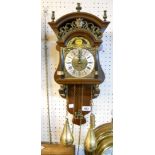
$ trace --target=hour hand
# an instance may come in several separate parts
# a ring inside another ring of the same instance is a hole
[[[81,64],[81,50],[79,50],[78,57],[78,63]]]

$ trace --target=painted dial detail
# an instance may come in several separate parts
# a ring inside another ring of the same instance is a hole
[[[94,58],[92,54],[89,50],[85,49],[77,48],[72,50],[66,55],[65,62],[65,67],[67,71],[70,75],[74,77],[78,77],[80,78],[85,77],[91,73],[94,68]]]

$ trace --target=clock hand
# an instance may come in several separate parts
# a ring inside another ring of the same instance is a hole
[[[79,59],[78,64],[81,64],[81,50],[79,50],[78,57]]]

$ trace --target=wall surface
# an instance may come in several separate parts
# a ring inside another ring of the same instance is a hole
[[[58,63],[58,53],[56,50],[56,36],[47,23],[51,20],[51,12],[55,10],[56,20],[65,14],[75,11],[76,6],[77,2],[80,2],[82,7],[82,11],[91,13],[97,16],[102,19],[103,15],[103,10],[107,10],[107,14],[108,16],[107,20],[111,22],[110,24],[104,33],[103,42],[100,48],[100,62],[105,73],[106,78],[104,82],[100,86],[101,91],[100,96],[96,99],[94,99],[94,104],[93,111],[96,117],[96,126],[101,124],[106,123],[111,121],[112,113],[113,94],[112,89],[112,46],[112,0],[52,0],[41,0],[41,15],[42,21],[41,19],[42,25],[41,29],[42,37],[41,45],[42,49],[41,54],[42,65],[41,63],[42,71],[41,75],[42,77],[42,101],[41,118],[42,124],[41,129],[42,133],[41,138],[43,142],[49,142],[49,132],[48,109],[48,99],[49,101],[50,114],[49,112],[50,119],[51,131],[51,136],[52,142],[59,142],[60,137],[65,120],[66,108],[66,104],[65,100],[60,97],[58,92],[59,86],[54,80],[53,76]],[[81,144],[80,146],[81,150],[80,155],[84,154],[83,153],[83,144],[89,125],[89,121],[87,123],[81,126],[82,131],[81,136]],[[74,143],[77,147],[78,142],[79,132],[79,126],[74,125]],[[48,40],[45,43],[45,30],[47,35]],[[46,57],[48,61],[47,65],[48,69],[48,75],[46,69]],[[72,126],[71,120],[73,116],[69,115],[70,125]],[[89,119],[89,114],[85,116],[88,121]],[[47,47],[47,54],[45,51],[45,44]],[[47,83],[48,85],[48,92],[47,89]]]

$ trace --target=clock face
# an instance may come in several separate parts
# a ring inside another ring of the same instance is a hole
[[[93,71],[95,62],[94,61],[94,57],[90,51],[86,49],[78,48],[72,50],[66,55],[65,60],[65,67],[67,71],[71,76],[80,78],[85,77],[91,73]]]

